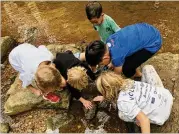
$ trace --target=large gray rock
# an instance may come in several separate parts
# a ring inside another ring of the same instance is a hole
[[[46,47],[51,51],[54,56],[56,55],[56,53],[60,52],[64,52],[68,50],[72,51],[73,53],[80,52],[80,50],[79,50],[77,45],[73,44],[61,45],[55,44],[51,44]]]
[[[15,46],[15,40],[12,38],[8,36],[4,36],[6,37],[1,37],[0,41],[1,53],[1,62],[3,63],[5,61],[5,57],[6,57],[8,52]]]
[[[22,88],[21,86],[22,84],[18,77],[17,77],[15,81],[11,86],[7,93],[8,97],[9,96],[6,102],[5,101],[4,109],[6,110],[3,112],[9,115],[13,115],[17,114],[21,112],[27,111],[31,109],[36,107],[41,108],[57,108],[68,109],[69,107],[70,94],[68,90],[66,89],[65,89],[61,91],[56,91],[55,93],[61,97],[63,99],[58,103],[50,103],[50,102],[43,99],[42,96],[37,96],[31,92],[28,88]]]
[[[159,54],[153,57],[144,64],[149,64],[153,65],[160,77],[166,89],[167,88],[168,88],[172,94],[174,98],[174,100],[171,114],[168,121],[166,121],[164,125],[160,127],[161,126],[152,125],[151,128],[151,132],[160,133],[178,133],[179,129],[179,54],[165,53],[161,53],[163,54]]]

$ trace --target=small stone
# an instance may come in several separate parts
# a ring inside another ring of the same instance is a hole
[[[30,115],[27,117],[31,119],[31,118],[34,116]]]
[[[172,78],[173,83],[176,79],[174,78]]]
[[[0,133],[8,133],[9,131],[9,124],[7,123],[0,123]]]
[[[77,128],[80,129],[81,127],[81,125],[78,125]]]
[[[0,65],[1,69],[4,69],[5,67],[5,65],[1,64]]]
[[[28,129],[27,132],[29,133],[33,133],[33,130],[32,129]]]

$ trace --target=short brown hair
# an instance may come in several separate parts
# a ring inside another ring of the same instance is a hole
[[[78,67],[74,67],[68,70],[67,74],[68,78],[68,83],[73,87],[77,89],[81,90],[87,87],[88,85],[88,76],[86,72],[86,69],[84,67],[76,66]]]
[[[44,66],[39,68],[36,73],[35,75],[35,79],[39,88],[43,91],[46,91],[50,89],[50,91],[54,91],[59,88],[60,88],[60,87],[62,80],[60,72],[56,69],[50,66],[46,65]]]

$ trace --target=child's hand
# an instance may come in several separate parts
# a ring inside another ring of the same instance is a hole
[[[91,109],[93,107],[91,102],[87,100],[85,100],[85,99],[81,97],[79,100],[80,100],[83,105],[86,109]]]
[[[91,109],[93,107],[91,102],[87,100],[83,101],[85,102],[82,102],[85,108],[87,109]]]
[[[95,101],[100,101],[100,102],[104,100],[104,97],[102,96],[97,96],[92,100]]]
[[[107,65],[110,70],[113,70],[114,68],[113,64],[111,62]]]

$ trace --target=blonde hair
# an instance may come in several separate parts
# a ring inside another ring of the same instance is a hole
[[[115,73],[111,71],[107,71],[102,73],[101,74],[98,78],[97,77],[96,83],[98,91],[103,95],[105,99],[112,101],[116,101],[118,97],[118,95],[120,91],[121,90],[125,90],[126,88],[126,86],[130,80],[126,80],[121,77],[120,75]]]
[[[35,75],[35,79],[38,87],[39,89],[45,92],[46,90],[46,92],[50,90],[51,91],[53,92],[54,91],[57,89],[59,89],[62,81],[62,77],[59,71],[56,69],[50,66],[46,65],[44,66],[39,68],[36,73]]]
[[[84,67],[76,66],[78,67],[74,67],[68,70],[67,74],[68,78],[68,83],[73,87],[77,89],[81,90],[87,87],[88,85],[88,76],[86,72],[87,71]]]

